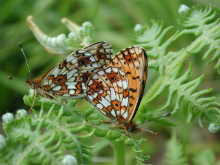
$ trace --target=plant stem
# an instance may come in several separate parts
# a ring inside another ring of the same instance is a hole
[[[109,141],[111,144],[113,148],[114,152],[115,161],[115,165],[124,165],[125,163],[125,156],[124,145],[119,143],[117,143],[113,141],[109,140]]]

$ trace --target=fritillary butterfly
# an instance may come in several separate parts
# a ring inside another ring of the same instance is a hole
[[[59,101],[55,96],[59,96],[77,98],[82,97],[86,94],[86,89],[85,84],[94,71],[100,68],[104,65],[107,65],[112,59],[112,49],[111,45],[107,42],[97,42],[86,47],[78,50],[72,53],[56,66],[49,71],[41,78],[33,78],[26,81],[31,87],[31,88],[35,90],[35,95],[34,100],[36,96],[38,94],[45,97],[53,98]]]
[[[86,95],[87,100],[94,106],[103,114],[108,117],[112,119],[113,123],[117,123],[116,127],[123,128],[129,132],[137,132],[141,131],[133,121],[132,121],[138,109],[141,100],[143,95],[144,90],[147,77],[147,67],[148,63],[147,59],[147,55],[144,49],[137,46],[133,46],[123,50],[117,54],[112,61],[101,69],[94,72],[94,73],[90,78],[87,84]]]

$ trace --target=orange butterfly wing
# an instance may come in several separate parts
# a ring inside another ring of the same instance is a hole
[[[118,53],[109,65],[100,70],[95,72],[93,76],[92,75],[87,84],[87,92],[86,96],[89,101],[99,110],[105,115],[118,121],[125,124],[131,122],[136,113],[143,95],[146,80],[147,76],[147,58],[145,50],[137,46],[135,46],[125,49]]]
[[[148,64],[146,51],[144,49],[137,46],[135,46],[125,49],[118,53],[111,63],[109,65],[121,68],[125,73],[128,79],[129,85],[129,101],[128,118],[126,119],[126,123],[129,123],[134,117],[137,111],[143,95],[144,90],[147,77],[147,66]]]
[[[87,99],[101,112],[105,115],[111,118],[118,118],[123,115],[127,108],[128,98],[128,94],[124,96],[124,92],[128,93],[128,80],[124,72],[115,67],[107,67],[102,70],[95,72],[88,82],[87,87]]]

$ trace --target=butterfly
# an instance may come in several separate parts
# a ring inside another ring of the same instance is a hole
[[[103,114],[108,117],[112,119],[112,123],[116,123],[116,127],[122,128],[129,132],[138,132],[142,130],[132,121],[137,111],[141,101],[144,91],[146,81],[147,77],[147,71],[148,63],[146,51],[142,48],[138,46],[133,46],[128,48],[124,49],[118,53],[110,63],[104,66],[100,69],[95,71],[86,84],[86,99]]]
[[[107,42],[97,42],[86,47],[78,50],[72,53],[56,66],[50,70],[41,78],[33,78],[26,80],[26,81],[35,92],[34,95],[34,99],[31,108],[32,110],[37,93],[38,94],[45,97],[54,98],[62,104],[57,98],[56,96],[59,96],[73,98],[79,98],[84,96],[86,92],[86,88],[85,84],[94,71],[102,67],[103,65],[107,65],[112,59],[112,49],[111,45]]]

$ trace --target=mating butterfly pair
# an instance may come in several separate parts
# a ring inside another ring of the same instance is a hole
[[[71,54],[60,63],[48,72],[40,79],[38,78],[27,80],[27,82],[35,91],[35,97],[37,93],[43,96],[47,96],[58,100],[55,96],[59,96],[77,98],[84,97],[96,108],[103,114],[108,117],[111,118],[113,123],[116,123],[116,127],[123,128],[127,131],[132,132],[141,131],[132,120],[136,113],[143,95],[145,85],[147,76],[147,56],[145,50],[137,46],[134,46],[124,49],[112,58],[112,49],[110,44],[106,42],[99,42],[78,50]]]

